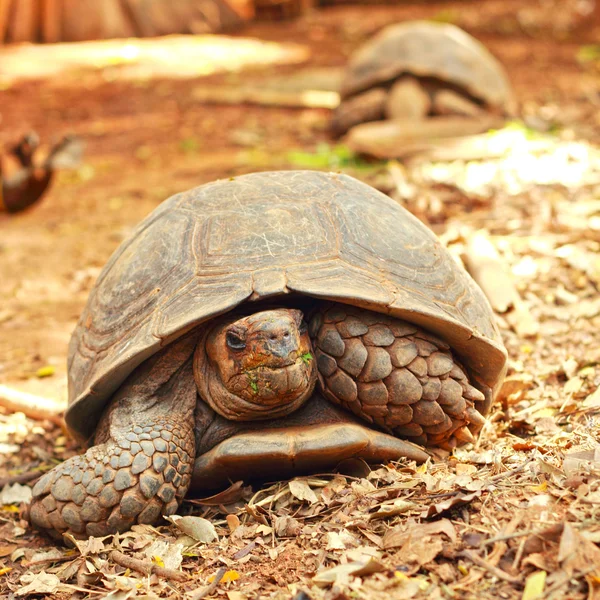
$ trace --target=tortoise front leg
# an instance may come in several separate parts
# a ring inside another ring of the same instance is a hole
[[[173,515],[185,495],[190,484],[195,455],[194,427],[194,410],[196,402],[196,391],[190,358],[194,345],[189,339],[162,352],[135,371],[117,394],[101,419],[93,446],[85,454],[68,459],[41,478],[34,487],[29,514],[32,525],[59,539],[68,531],[76,537],[103,536],[127,530],[135,523],[155,524],[162,515]]]
[[[314,315],[310,324],[310,332],[315,349],[321,387],[326,397],[387,432],[425,446],[437,446],[450,449],[462,443],[473,441],[485,422],[484,416],[489,412],[491,401],[491,390],[483,385],[478,389],[471,385],[467,372],[454,357],[448,345],[417,326],[407,322],[359,308],[337,304]]]

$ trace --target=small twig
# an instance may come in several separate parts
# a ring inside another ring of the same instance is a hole
[[[492,477],[486,481],[486,484],[493,483],[500,480],[518,473],[523,470],[529,465],[537,459],[531,458],[520,465],[511,470],[504,472]]]
[[[113,550],[110,556],[113,561],[123,567],[148,575],[153,573],[160,577],[181,582],[188,580],[188,576],[183,572],[158,566],[152,563],[130,557],[119,551]]]
[[[498,537],[491,538],[483,542],[481,545],[484,546],[490,545],[495,543],[509,540],[529,535],[536,535],[540,533],[532,530],[528,530],[526,531],[518,532],[507,534],[496,536]]]
[[[214,592],[225,574],[227,570],[225,567],[221,567],[217,572],[214,577],[213,581],[208,585],[198,589],[197,591],[192,594],[190,600],[201,600]]]
[[[493,575],[500,579],[508,582],[512,584],[521,584],[521,579],[507,573],[501,569],[490,564],[475,554],[467,550],[460,552],[459,556],[463,557],[474,563],[474,564],[483,568]]]
[[[11,476],[0,478],[0,489],[4,488],[7,485],[11,485],[17,483],[21,484],[30,482],[42,476],[44,472],[37,470],[33,470],[35,471],[30,471]]]
[[[523,537],[520,541],[519,545],[512,564],[512,569],[516,571],[520,564],[524,552],[526,541],[527,543],[527,538]]]
[[[544,593],[545,597],[549,598],[551,594],[557,591],[566,584],[571,581],[578,580],[583,578],[590,573],[598,569],[598,565],[594,565],[576,574],[571,575],[564,578],[554,583],[553,585],[546,589]]]

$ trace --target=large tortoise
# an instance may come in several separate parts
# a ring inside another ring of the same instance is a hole
[[[69,350],[70,399],[65,422],[75,435],[94,444],[84,455],[72,457],[42,477],[34,487],[30,516],[33,524],[57,537],[68,530],[76,536],[109,534],[174,513],[189,487],[204,491],[250,476],[269,477],[334,468],[343,459],[357,456],[374,463],[407,457],[419,462],[428,459],[423,446],[452,446],[475,439],[504,373],[506,357],[490,308],[481,291],[424,225],[390,198],[349,176],[308,171],[256,173],[208,184],[170,198],[147,217],[113,255],[99,277],[73,335]]]
[[[474,116],[486,112],[504,115],[512,112],[514,100],[509,80],[501,64],[480,42],[455,25],[428,21],[410,21],[388,26],[368,41],[351,56],[341,85],[341,103],[332,116],[331,127],[335,135],[341,135],[359,123],[389,119],[417,120],[434,115],[453,115]]]

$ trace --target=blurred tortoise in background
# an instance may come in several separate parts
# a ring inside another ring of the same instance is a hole
[[[451,24],[422,21],[412,21],[388,26],[367,42],[351,56],[341,86],[341,103],[332,115],[331,126],[333,134],[339,137],[360,123],[384,120],[397,120],[418,121],[435,115],[473,117],[488,113],[505,115],[511,112],[513,102],[511,86],[502,65],[481,43],[461,29]]]
[[[419,462],[428,459],[423,446],[451,447],[475,439],[505,371],[506,354],[484,294],[423,224],[387,196],[348,176],[309,171],[288,171],[252,174],[211,183],[170,198],[147,217],[113,255],[99,277],[73,335],[69,350],[69,405],[65,421],[75,435],[94,444],[84,455],[72,457],[42,477],[34,487],[30,518],[33,524],[57,537],[67,530],[77,536],[106,534],[127,529],[134,523],[153,523],[175,511],[189,488],[201,491],[227,485],[228,480],[274,477],[332,469],[342,460],[355,456],[374,463],[407,457]]]

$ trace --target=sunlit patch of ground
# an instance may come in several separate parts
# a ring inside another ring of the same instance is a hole
[[[101,69],[107,79],[147,79],[164,77],[175,78],[191,78],[226,71],[238,71],[251,66],[265,66],[271,64],[295,64],[308,60],[309,50],[299,44],[281,44],[253,39],[236,38],[218,35],[174,35],[160,38],[111,40],[43,45],[27,45],[0,47],[0,82],[8,82],[20,79],[73,75]]]
[[[423,182],[442,183],[456,186],[466,193],[482,196],[491,196],[497,193],[515,195],[526,192],[537,186],[560,186],[567,189],[578,189],[585,186],[600,186],[600,149],[587,141],[562,139],[559,135],[541,135],[516,123],[503,129],[480,136],[471,141],[472,149],[468,160],[463,160],[459,152],[456,160],[451,160],[454,148],[446,150],[446,162],[425,161],[419,170],[419,177]],[[469,140],[465,140],[465,147],[463,151],[468,152]]]

